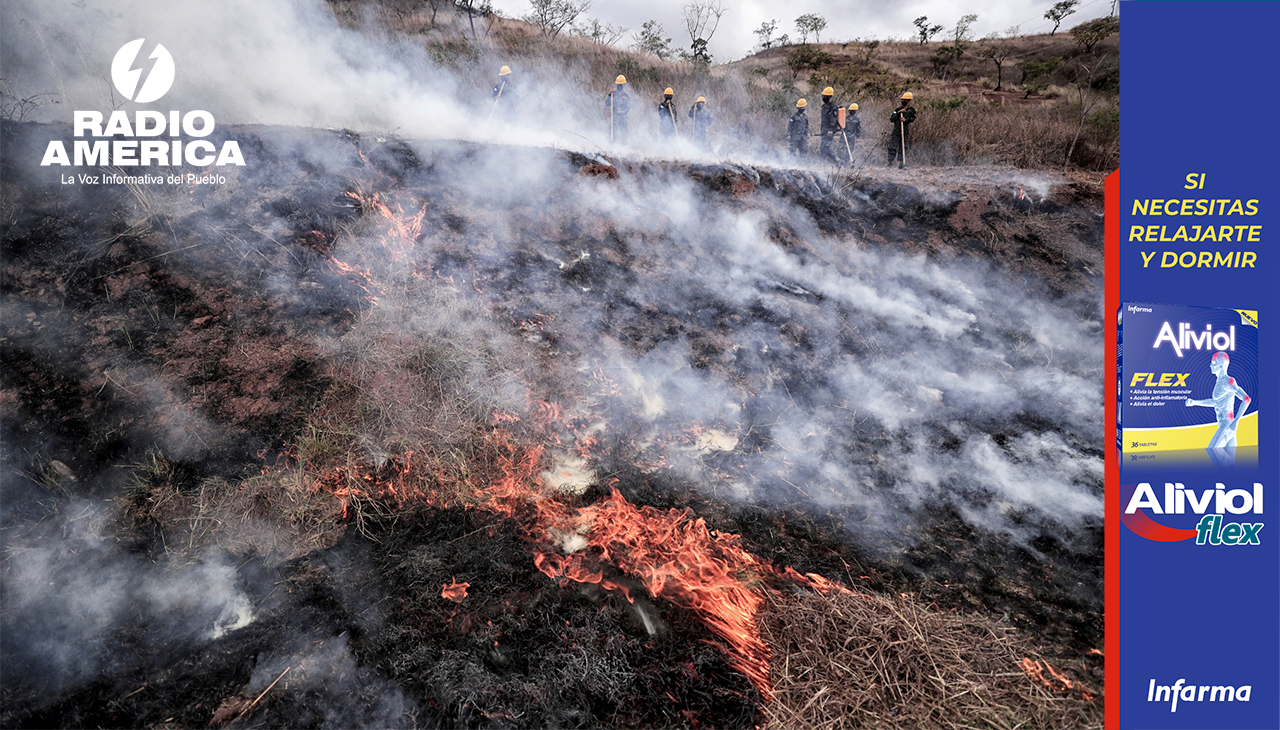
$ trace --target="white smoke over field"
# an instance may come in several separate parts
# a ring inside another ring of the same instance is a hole
[[[812,187],[829,196],[817,178],[794,182],[783,173],[752,171],[762,182],[749,199],[733,202],[679,171],[652,164],[622,166],[619,178],[578,176],[558,155],[498,149],[457,152],[437,144],[413,145],[433,168],[466,171],[409,186],[394,197],[400,210],[449,210],[460,222],[423,231],[413,251],[417,266],[475,281],[458,292],[496,309],[496,326],[523,322],[526,343],[553,357],[549,378],[558,379],[578,436],[600,445],[594,458],[632,460],[711,494],[770,505],[797,505],[841,515],[869,549],[918,540],[922,516],[938,506],[952,506],[972,524],[1027,540],[1046,533],[1066,541],[1101,515],[1101,323],[1094,295],[1057,295],[1036,278],[975,256],[906,254],[833,230],[803,206]],[[841,213],[869,229],[896,215],[882,202],[848,196]],[[919,195],[945,211],[957,193],[926,188]],[[375,224],[354,240],[380,236]],[[379,306],[415,307],[396,300]]]
[[[199,0],[174,4],[152,0],[9,0],[0,34],[5,100],[35,99],[38,104],[23,114],[27,121],[70,122],[72,110],[125,111],[132,122],[135,110],[207,110],[219,124],[269,124],[392,133],[412,138],[473,140],[546,146],[596,153],[610,147],[610,121],[603,102],[616,68],[590,56],[566,59],[518,34],[506,40],[488,34],[473,40],[459,27],[427,37],[368,33],[339,24],[333,8],[321,0]],[[743,109],[749,96],[739,75],[715,73],[693,82],[678,95],[680,140],[658,138],[656,100],[648,95],[671,80],[631,84],[630,152],[665,159],[717,161],[730,151],[737,161],[756,163],[777,161],[782,139],[745,137],[728,110]],[[133,104],[113,87],[109,65],[118,49],[137,38],[145,38],[137,63],[145,68],[155,43],[163,44],[174,57],[176,76],[169,94],[150,104]],[[694,146],[684,107],[714,84],[712,107],[718,110],[716,153]],[[504,102],[495,106],[490,95],[500,63],[517,66]],[[376,3],[355,6],[365,26],[378,27]]]
[[[16,2],[6,6],[4,76],[16,95],[56,92],[60,104],[45,109],[44,120],[68,120],[72,109],[136,109],[113,88],[108,65],[118,48],[136,38],[146,38],[143,54],[161,42],[175,58],[177,77],[169,95],[147,107],[161,111],[203,109],[213,113],[218,122],[389,129],[454,136],[464,134],[471,115],[455,103],[456,81],[428,64],[421,48],[411,49],[376,43],[353,31],[342,29],[322,2],[252,2],[244,0],[171,3],[136,0],[128,2]]]
[[[235,565],[226,554],[213,553],[193,563],[154,564],[117,552],[110,506],[78,500],[68,503],[46,522],[9,528],[4,544],[5,556],[0,568],[0,584],[4,597],[3,625],[5,665],[25,667],[22,684],[57,690],[83,681],[121,660],[121,643],[163,656],[178,647],[204,644],[253,622],[254,610]]]

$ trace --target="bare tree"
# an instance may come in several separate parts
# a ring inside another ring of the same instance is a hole
[[[687,31],[691,41],[689,59],[709,64],[711,59],[708,49],[709,42],[715,33],[721,18],[728,11],[720,0],[695,0],[683,7],[683,15]]]
[[[412,17],[417,13],[419,2],[416,0],[387,0],[381,4],[382,13],[390,28],[402,31],[406,30]]]
[[[815,38],[815,42],[820,43],[820,32],[827,27],[827,21],[823,16],[812,13],[799,16],[795,21],[796,28],[801,37],[801,42],[806,43],[809,35],[812,34]]]
[[[487,1],[484,8],[483,16],[485,20],[485,24],[486,36],[489,36],[496,21],[504,16],[502,12],[494,7]]]
[[[588,10],[591,4],[590,0],[531,0],[532,11],[521,19],[539,27],[543,35],[548,38],[556,38],[563,29],[571,25],[577,17]]]
[[[1053,22],[1054,25],[1050,35],[1054,35],[1062,22],[1069,15],[1074,13],[1076,8],[1079,4],[1080,0],[1059,0],[1050,9],[1046,11],[1043,17]]]
[[[580,26],[575,23],[572,27],[573,35],[589,39],[598,44],[612,47],[630,28],[617,26],[592,18]]]
[[[26,120],[27,116],[41,107],[60,103],[55,93],[41,93],[23,97],[13,93],[12,89],[4,79],[0,79],[0,119],[22,122]]]
[[[443,5],[450,4],[448,0],[425,0],[427,6],[431,9],[430,23],[430,27],[434,28],[436,24],[436,20],[438,12]]]
[[[474,41],[478,40],[475,28],[474,19],[476,15],[484,16],[487,11],[491,12],[491,7],[488,0],[456,0],[452,0],[455,8],[467,14],[472,36]]]
[[[1090,67],[1081,62],[1076,62],[1085,73],[1076,79],[1073,85],[1073,89],[1079,109],[1077,128],[1064,162],[1064,172],[1069,165],[1074,154],[1078,142],[1090,115],[1101,99],[1100,95],[1093,90],[1094,75],[1104,66],[1107,56],[1105,54]]]

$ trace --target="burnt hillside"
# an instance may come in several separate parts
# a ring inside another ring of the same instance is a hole
[[[220,126],[214,135],[238,140],[249,163],[216,185],[61,185],[58,169],[23,165],[68,128],[4,122],[0,212],[5,222],[0,290],[0,414],[3,418],[3,722],[4,726],[752,727],[791,700],[780,672],[788,602],[811,595],[903,595],[961,636],[949,613],[1003,636],[991,661],[1014,676],[982,697],[1039,727],[1096,724],[1101,705],[1080,689],[1018,673],[1018,658],[1048,658],[1085,686],[1101,687],[1102,586],[1101,189],[1067,179],[997,167],[849,172],[651,160],[537,148],[264,126]],[[943,722],[889,709],[866,726]]]

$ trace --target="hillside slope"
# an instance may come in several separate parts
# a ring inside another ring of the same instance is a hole
[[[4,123],[2,319],[5,567],[4,648],[6,725],[609,726],[756,725],[769,698],[761,682],[791,649],[780,642],[753,656],[727,640],[714,608],[654,583],[631,549],[580,548],[627,504],[635,527],[703,540],[715,566],[736,556],[754,567],[721,573],[741,595],[801,593],[770,571],[793,568],[858,591],[905,594],[1019,637],[999,646],[1019,703],[1007,716],[1051,726],[1096,724],[1100,706],[1072,688],[1038,686],[1015,666],[1033,652],[1100,687],[1101,599],[1101,198],[1097,186],[1002,168],[835,173],[775,166],[660,161],[536,148],[276,127],[219,127],[255,157],[218,186],[64,186],[45,168],[18,166],[66,127]],[[599,575],[571,579],[544,566],[579,554],[600,560]],[[597,516],[572,528],[539,521],[545,513]]]
[[[564,33],[548,39],[536,27],[520,20],[489,15],[475,18],[475,35],[467,17],[446,7],[433,15],[429,9],[387,0],[328,0],[332,13],[346,26],[417,46],[464,79],[480,94],[487,94],[498,66],[511,65],[520,84],[564,100],[578,119],[601,117],[600,100],[616,74],[626,75],[640,107],[661,99],[664,87],[672,87],[681,106],[704,94],[717,118],[711,133],[720,154],[739,156],[785,150],[785,122],[799,96],[816,103],[823,87],[833,86],[842,104],[860,103],[864,130],[864,164],[880,166],[888,133],[888,115],[903,90],[912,90],[922,119],[915,129],[916,163],[936,166],[1000,164],[1024,168],[1083,171],[1097,181],[1119,165],[1119,34],[1108,35],[1088,49],[1065,28],[1059,34],[990,38],[977,40],[916,42],[852,40],[832,43],[776,46],[732,62],[706,67],[602,44]],[[642,114],[638,126],[645,137],[653,123]]]

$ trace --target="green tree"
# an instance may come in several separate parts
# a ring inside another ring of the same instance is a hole
[[[978,14],[966,14],[960,18],[952,32],[952,37],[953,45],[958,48],[962,48],[971,38],[971,28],[978,18]]]
[[[808,35],[813,34],[815,41],[820,43],[820,32],[827,27],[827,21],[823,16],[813,13],[809,13],[798,17],[795,22],[796,28],[801,37],[801,43],[807,43]]]
[[[943,25],[929,25],[927,16],[921,16],[912,21],[917,29],[917,34],[920,44],[924,44],[928,42],[930,38],[943,30]]]
[[[776,18],[762,23],[753,33],[759,38],[760,48],[765,49],[771,48],[774,42],[773,34],[777,29],[779,22]]]
[[[664,30],[662,25],[655,20],[649,20],[644,23],[640,32],[633,39],[633,48],[638,51],[650,54],[664,60],[671,58],[674,54],[671,38],[663,38]]]
[[[949,70],[953,63],[963,56],[966,48],[971,38],[971,28],[978,18],[977,14],[966,14],[960,18],[950,34],[951,44],[940,46],[930,57],[930,62],[938,79],[946,79]]]
[[[831,54],[818,50],[807,44],[803,44],[788,52],[786,58],[786,66],[792,73],[792,80],[796,79],[801,72],[807,70],[816,70],[822,66],[830,63],[834,60]]]
[[[870,65],[878,52],[881,42],[876,39],[859,40],[855,41],[856,45],[855,49],[856,57],[862,65]]]
[[[945,79],[950,66],[963,54],[962,48],[956,45],[947,44],[939,47],[932,53],[929,59],[934,71],[935,76],[940,79]]]
[[[1002,75],[1003,65],[1008,58],[1014,54],[1013,44],[992,38],[984,41],[984,45],[978,53],[979,57],[988,59],[994,63],[997,69],[997,83],[994,90],[999,92],[1002,88]]]
[[[1053,22],[1054,25],[1050,35],[1054,35],[1062,22],[1066,17],[1075,12],[1076,8],[1079,4],[1080,0],[1059,0],[1050,9],[1046,11],[1043,17]]]
[[[1048,88],[1048,79],[1051,74],[1058,69],[1062,61],[1061,57],[1052,57],[1045,60],[1039,61],[1028,59],[1022,62],[1018,66],[1022,73],[1020,83],[1023,87],[1024,93],[1024,99],[1041,92]]]
[[[1070,32],[1083,47],[1086,53],[1091,53],[1095,45],[1110,36],[1119,32],[1119,22],[1117,18],[1109,16],[1088,21],[1072,28]]]

